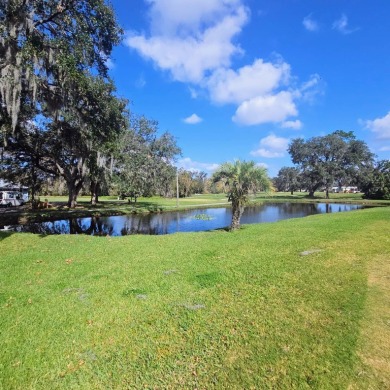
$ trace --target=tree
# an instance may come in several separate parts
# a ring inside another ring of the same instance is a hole
[[[99,151],[90,154],[88,161],[88,175],[87,179],[89,186],[91,198],[91,205],[96,205],[99,201],[99,196],[102,190],[106,193],[108,193],[112,177],[111,162],[112,158],[110,155],[110,149]]]
[[[219,194],[226,193],[224,184],[220,181],[215,183],[212,177],[209,178],[207,178],[205,182],[205,191],[206,193]]]
[[[179,197],[187,197],[192,195],[192,186],[193,182],[192,177],[192,172],[186,170],[182,168],[181,167],[178,171],[178,177],[179,193]]]
[[[51,164],[58,174],[64,178],[67,184],[69,197],[68,206],[75,207],[78,195],[88,175],[96,182],[102,176],[97,174],[102,165],[102,158],[108,146],[115,142],[127,125],[125,114],[126,101],[114,97],[114,85],[98,77],[88,77],[79,86],[80,90],[79,95],[84,98],[65,105],[66,109],[62,118],[57,118],[50,123],[49,130],[51,141],[46,151],[46,155],[50,156]],[[45,166],[41,166],[42,170],[49,169]]]
[[[192,185],[192,189],[193,193],[197,194],[201,194],[205,192],[206,183],[207,177],[207,173],[202,171],[194,171],[192,177],[193,180]]]
[[[301,138],[294,139],[290,144],[288,150],[291,156],[293,163],[298,165],[302,173],[302,180],[309,191],[309,196],[313,196],[315,191],[321,187],[325,188],[327,199],[329,196],[329,190],[335,182],[340,186],[344,184],[347,180],[352,181],[358,178],[360,170],[372,164],[373,160],[373,155],[366,144],[362,141],[356,140],[352,132],[345,132],[340,130],[325,136],[314,137],[306,141]]]
[[[123,128],[125,102],[114,96],[115,89],[107,74],[106,61],[114,45],[118,44],[122,33],[116,21],[112,8],[102,0],[2,0],[0,10],[0,124],[4,136],[3,143],[10,154],[25,153],[32,155],[31,138],[29,134],[31,126],[38,128],[39,150],[34,150],[34,161],[41,170],[49,174],[62,176],[67,184],[69,196],[68,207],[75,207],[78,194],[88,174],[96,176],[94,162],[99,163],[98,155],[106,149],[105,144],[112,141]]]
[[[39,111],[42,105],[46,105],[45,110],[55,112],[58,108],[64,95],[75,93],[70,89],[65,89],[63,83],[72,81],[77,82],[78,75],[88,70],[105,78],[107,74],[106,61],[110,54],[113,46],[119,43],[122,32],[117,24],[112,8],[102,0],[1,0],[0,5],[0,125],[3,132],[18,132],[26,123],[25,112],[33,108]]]
[[[390,160],[382,160],[378,161],[374,169],[367,173],[361,185],[363,193],[366,198],[375,199],[390,199]]]
[[[230,228],[232,230],[240,228],[240,221],[245,205],[248,202],[250,193],[255,193],[259,191],[267,191],[271,189],[272,185],[265,168],[257,166],[254,161],[244,161],[236,160],[234,163],[226,162],[221,165],[213,174],[213,181],[216,182],[222,181],[227,188],[228,199],[232,204],[232,220]]]
[[[108,82],[100,77],[94,77],[87,74],[79,77],[79,83],[72,87],[78,90],[78,100],[70,98],[70,101],[64,101],[57,117],[53,118],[41,118],[41,122],[31,123],[19,132],[9,136],[7,150],[13,156],[23,153],[33,156],[33,161],[37,168],[49,175],[64,177],[68,190],[68,207],[74,208],[77,203],[77,197],[88,175],[95,173],[98,162],[97,156],[104,153],[108,144],[113,144],[126,126],[125,108],[126,102],[114,96],[115,89],[112,83]]]
[[[167,132],[158,137],[158,123],[143,116],[139,117],[133,116],[130,121],[130,129],[126,130],[122,135],[119,142],[119,151],[114,162],[114,168],[115,180],[119,191],[119,195],[123,197],[130,196],[136,199],[139,196],[150,196],[160,192],[165,193],[170,186],[172,181],[175,176],[175,170],[171,164],[175,157],[180,151],[174,138]]]
[[[193,171],[185,170],[184,168],[180,168],[178,171],[179,197],[187,197],[192,195],[195,193],[204,193],[205,190],[207,174],[205,172]],[[174,183],[175,188],[177,183]]]
[[[35,205],[35,199],[36,195],[42,187],[44,183],[48,178],[47,174],[38,168],[37,153],[40,147],[40,138],[34,126],[30,126],[30,129],[24,140],[29,146],[28,148],[12,148],[12,142],[9,149],[4,152],[0,159],[0,177],[8,181],[22,186],[26,186],[29,188],[30,198],[32,205]]]
[[[279,171],[277,176],[275,180],[275,184],[279,192],[280,191],[290,191],[291,195],[293,195],[293,192],[300,189],[299,177],[300,173],[298,168],[292,167],[282,167]]]

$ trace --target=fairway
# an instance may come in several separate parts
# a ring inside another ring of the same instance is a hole
[[[390,332],[389,328],[390,238],[390,207],[384,207],[247,226],[236,232],[219,231],[158,236],[96,237],[84,236],[43,236],[0,232],[0,389],[331,389],[390,389]]]

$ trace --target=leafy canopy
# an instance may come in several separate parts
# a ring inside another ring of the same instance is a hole
[[[232,230],[240,228],[240,219],[244,210],[244,206],[248,202],[250,193],[255,193],[259,191],[266,191],[272,188],[271,182],[264,167],[258,167],[254,161],[244,161],[236,160],[234,163],[226,162],[219,167],[213,175],[213,181],[216,182],[222,181],[227,189],[229,201],[232,201],[232,220],[230,228]]]
[[[0,122],[3,132],[15,131],[28,119],[24,118],[27,111],[31,117],[35,110],[56,110],[64,99],[64,95],[71,93],[72,89],[68,89],[71,82],[78,83],[80,75],[85,71],[107,78],[107,68],[106,61],[111,52],[113,46],[119,43],[122,32],[116,21],[112,7],[102,0],[1,0],[0,5]],[[64,89],[64,82],[68,82],[68,88]]]
[[[323,185],[327,190],[335,183],[342,184],[348,181],[352,181],[358,176],[360,171],[366,167],[372,165],[373,160],[373,156],[365,142],[355,139],[353,132],[347,132],[339,130],[330,134],[311,138],[305,141],[301,138],[294,139],[290,144],[288,150],[292,158],[292,162],[298,166],[302,173],[302,179],[311,194]]]
[[[267,191],[271,189],[271,183],[267,175],[267,170],[263,167],[257,166],[254,161],[243,161],[237,160],[234,162],[225,162],[217,169],[213,175],[213,181],[215,182],[222,181],[228,190],[229,202],[239,198],[241,204],[247,202],[249,194],[261,191]]]

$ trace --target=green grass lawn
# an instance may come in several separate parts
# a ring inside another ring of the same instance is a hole
[[[340,389],[390,389],[390,308],[390,207],[384,207],[327,215],[320,215],[268,224],[248,225],[233,233],[222,231],[195,233],[182,233],[164,236],[93,237],[86,236],[43,236],[0,232],[0,389]]]
[[[195,195],[185,198],[180,198],[177,202],[176,198],[166,198],[158,196],[148,197],[142,197],[138,198],[136,203],[129,203],[128,200],[118,200],[117,196],[101,196],[99,199],[99,203],[98,207],[107,208],[132,208],[134,211],[141,210],[147,211],[152,210],[166,210],[176,208],[178,204],[180,208],[184,208],[202,205],[226,205],[229,203],[225,194],[202,194],[200,195]],[[46,199],[55,206],[58,203],[67,203],[67,196],[47,196],[39,198],[42,200]],[[90,203],[90,196],[81,196],[78,199],[78,206],[88,207]]]
[[[390,201],[385,201],[365,200],[362,193],[329,193],[330,199],[326,201],[324,192],[316,192],[314,198],[308,198],[307,192],[296,192],[292,195],[287,192],[270,192],[266,193],[260,193],[255,196],[250,198],[251,202],[266,201],[277,202],[281,201],[312,202],[324,201],[337,202],[360,202],[376,204],[378,203],[390,205]],[[193,207],[201,205],[225,205],[229,203],[225,194],[200,194],[184,198],[179,198],[178,202],[179,208]],[[131,206],[141,209],[154,208],[168,209],[176,208],[177,204],[176,198],[165,198],[157,196],[147,198],[143,197],[138,198],[137,203]],[[116,196],[103,196],[99,198],[101,207],[129,207],[128,200],[118,200]],[[40,197],[42,201],[45,199],[54,204],[67,202],[67,196],[45,196]],[[81,206],[88,206],[90,200],[90,196],[80,196],[77,203]]]

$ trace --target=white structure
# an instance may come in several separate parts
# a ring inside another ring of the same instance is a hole
[[[332,187],[332,192],[335,193],[357,193],[359,192],[358,187],[352,186],[345,186],[339,187],[335,186],[337,187]]]
[[[10,183],[5,182],[4,180],[0,179],[0,206],[4,207],[19,206],[23,204],[28,201],[28,188],[23,186],[14,185]]]

